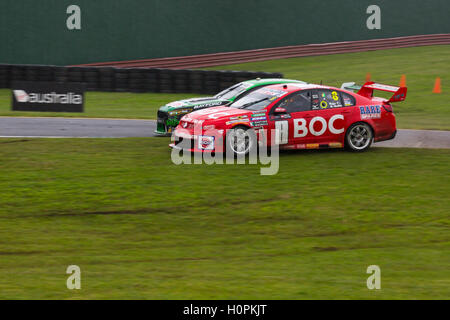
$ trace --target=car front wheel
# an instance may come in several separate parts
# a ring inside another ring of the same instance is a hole
[[[367,150],[371,146],[373,139],[373,133],[371,128],[368,124],[364,123],[355,123],[347,130],[346,137],[346,146],[349,150],[357,152],[361,152]]]
[[[255,131],[243,126],[239,126],[228,130],[226,140],[226,146],[227,150],[231,150],[234,155],[247,155],[257,147],[256,145],[257,141]]]

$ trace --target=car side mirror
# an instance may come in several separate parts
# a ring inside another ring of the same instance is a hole
[[[277,107],[276,109],[275,107],[274,114],[286,114],[287,112],[287,110],[285,108],[281,107]]]

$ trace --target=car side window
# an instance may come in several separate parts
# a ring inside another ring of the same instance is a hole
[[[337,90],[333,90],[323,89],[319,90],[313,91],[312,96],[312,109],[314,110],[327,109],[343,107],[341,100],[340,94]]]
[[[309,91],[303,91],[290,95],[280,102],[277,107],[282,107],[286,109],[287,113],[306,111],[312,110],[311,109],[311,91],[307,90]]]
[[[344,106],[352,106],[356,105],[356,99],[351,95],[344,92],[341,92],[340,91]]]

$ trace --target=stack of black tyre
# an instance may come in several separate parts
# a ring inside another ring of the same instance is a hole
[[[218,71],[208,71],[205,73],[205,77],[204,88],[205,89],[204,93],[211,94],[218,93],[220,90],[220,72]]]
[[[9,77],[10,83],[14,82],[15,81],[25,81],[27,80],[26,75],[27,77],[26,66],[18,65],[12,65],[10,69],[10,73]]]
[[[82,70],[83,76],[83,81],[85,84],[86,90],[91,91],[98,91],[99,87],[99,68],[91,67],[87,67],[89,68],[84,68],[83,72]]]
[[[67,83],[83,83],[87,91],[99,91],[136,92],[187,93],[214,94],[239,82],[257,78],[282,78],[283,74],[277,73],[239,71],[193,70],[179,70],[156,68],[125,68],[103,67],[66,67],[39,65],[0,65],[0,88],[10,88],[12,83],[16,81],[50,82]]]
[[[129,91],[129,69],[121,68],[115,70],[115,91],[121,92],[125,92]]]
[[[175,92],[174,87],[175,74],[175,70],[167,69],[160,69],[158,70],[159,74],[159,92],[164,93],[173,93]]]
[[[174,80],[173,87],[175,92],[189,92],[189,83],[188,72],[190,71],[184,70],[175,70],[174,73]]]
[[[239,72],[233,71],[229,72],[219,71],[219,82],[220,90],[223,90],[230,87],[234,84],[238,82],[235,74]],[[257,76],[254,78],[258,78]]]
[[[129,71],[129,91],[137,93],[140,93],[147,92],[147,70],[139,68],[134,68],[136,69],[128,69]]]
[[[147,69],[146,79],[147,81],[147,91],[150,92],[160,92],[160,86],[159,73],[159,69],[155,68],[150,68],[152,69]]]
[[[110,92],[115,91],[116,85],[115,72],[115,68],[109,67],[105,67],[101,68],[98,68],[99,72],[99,82],[98,91],[103,91]]]
[[[0,65],[0,88],[10,88],[10,66],[8,65]]]
[[[205,85],[204,80],[206,71],[202,70],[188,70],[188,74],[189,92],[194,93],[205,93]]]
[[[84,78],[83,75],[84,68],[67,68],[67,82],[82,83]]]

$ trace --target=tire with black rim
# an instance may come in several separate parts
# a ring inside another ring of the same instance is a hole
[[[254,130],[244,126],[238,126],[228,130],[226,137],[226,151],[228,150],[232,151],[235,156],[246,156],[257,148],[257,141],[256,134]]]
[[[362,122],[353,124],[348,130],[346,134],[345,141],[346,148],[352,151],[357,152],[362,152],[367,150],[371,145],[373,141],[373,132],[371,127],[365,123]]]

